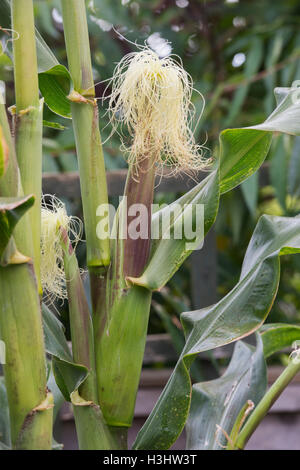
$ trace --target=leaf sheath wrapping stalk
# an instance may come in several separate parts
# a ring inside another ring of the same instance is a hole
[[[128,276],[141,274],[148,260],[151,238],[151,207],[153,200],[155,170],[152,158],[144,158],[134,176],[134,167],[129,169],[125,190],[125,197],[120,204],[115,220],[114,229],[118,235],[112,246],[112,262],[107,274],[103,279],[98,278],[98,286],[93,277],[92,284],[102,300],[96,299],[95,312],[95,345],[99,400],[105,419],[110,426],[119,427],[130,427],[132,422],[136,397],[143,360],[149,316],[151,297],[151,292],[147,289],[137,286],[128,288],[124,279]],[[132,238],[129,227],[138,213],[141,218],[140,225],[147,224],[147,230],[146,237]]]
[[[89,370],[89,374],[80,388],[80,394],[86,400],[90,400],[96,403],[98,399],[97,394],[97,389],[95,373],[95,361],[93,337],[93,327],[88,304],[81,278],[76,256],[74,252],[65,230],[61,227],[61,245],[63,249],[64,257],[64,266],[66,278],[69,304],[69,310],[71,334],[73,357],[75,362],[83,365]]]
[[[135,285],[133,288],[123,290],[122,294],[116,299],[109,313],[109,317],[104,325],[100,323],[95,323],[95,342],[99,400],[102,411],[106,421],[110,426],[130,427],[133,419],[136,396],[142,364],[146,339],[151,298],[151,291]]]
[[[12,28],[18,36],[13,42],[14,62],[15,92],[16,96],[17,110],[18,113],[30,106],[38,106],[39,99],[37,65],[37,58],[35,38],[34,18],[33,5],[33,0],[11,0],[11,6]]]
[[[43,334],[41,322],[40,303],[36,288],[36,282],[31,264],[26,263],[19,265],[11,265],[4,268],[0,267],[0,296],[1,300],[0,323],[0,335],[6,346],[6,363],[4,367],[5,380],[7,389],[10,412],[12,445],[18,447],[18,439],[26,416],[46,398],[46,373]],[[50,443],[52,436],[52,430],[47,416],[44,429],[45,437],[44,443],[46,447],[50,433]],[[34,445],[33,441],[29,446]]]
[[[71,355],[63,330],[63,326],[54,314],[43,304],[43,316],[46,350],[52,356],[53,364],[53,370],[56,382],[65,399],[72,402],[80,449],[89,450],[102,450],[117,449],[118,446],[105,423],[99,406],[91,400],[86,400],[79,395],[78,389],[82,389],[85,394],[88,390],[84,387],[85,381],[88,377],[88,369],[84,366],[79,364],[75,364]]]
[[[14,115],[14,126],[16,149],[17,158],[21,176],[21,182],[24,194],[34,194],[35,198],[35,204],[28,214],[31,227],[32,237],[28,235],[22,237],[22,251],[33,259],[36,275],[40,285],[40,247],[41,225],[41,199],[42,181],[41,177],[42,171],[42,129],[43,107],[43,100],[41,100],[38,107],[31,107]],[[17,231],[21,233],[29,222],[25,219],[21,221]]]
[[[21,183],[20,173],[15,151],[15,149],[11,135],[5,108],[4,104],[0,104],[0,125],[2,129],[4,138],[8,149],[8,160],[6,172],[4,177],[0,179],[0,197],[9,198],[17,198],[23,196],[23,189]],[[17,245],[23,252],[33,253],[32,233],[30,223],[30,218],[28,213],[25,213],[15,228],[14,234],[14,238]],[[22,210],[21,208],[17,210]]]
[[[46,401],[46,371],[43,334],[41,316],[40,303],[33,266],[28,259],[16,251],[10,259],[10,264],[5,267],[0,267],[0,335],[5,344],[6,354],[6,362],[4,366],[4,372],[10,413],[11,433],[12,446],[18,448],[19,443],[24,448],[41,448],[48,449],[52,438],[52,425],[50,416],[52,412],[41,414],[38,419],[41,436],[35,433],[36,427],[29,428],[25,422],[27,417],[32,416],[32,411]],[[13,240],[12,233],[18,221],[34,203],[34,198],[29,196],[25,198],[1,199],[0,240],[1,250],[5,252]],[[21,433],[25,428],[27,438],[20,443]]]
[[[92,402],[87,402],[81,398],[77,392],[71,393],[75,421],[79,445],[80,450],[117,450],[118,446],[109,431],[103,420],[103,417],[99,405]]]

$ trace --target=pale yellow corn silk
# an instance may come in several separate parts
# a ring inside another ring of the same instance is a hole
[[[66,282],[64,270],[63,256],[63,252],[60,241],[60,232],[59,228],[62,227],[66,230],[72,242],[73,247],[75,248],[82,235],[82,223],[77,217],[68,216],[65,206],[60,200],[53,196],[45,195],[42,200],[41,219],[41,279],[43,290],[45,300],[50,303],[57,299],[63,299],[67,298]]]
[[[175,172],[180,171],[188,172],[200,170],[208,166],[209,160],[204,157],[204,147],[195,142],[194,133],[192,129],[192,122],[195,115],[195,109],[191,101],[193,89],[192,79],[179,62],[171,57],[160,59],[158,55],[147,47],[143,47],[141,51],[127,54],[116,67],[110,84],[112,88],[108,108],[113,129],[116,130],[119,123],[124,124],[127,128],[131,137],[129,146],[126,142],[126,138],[122,138],[122,149],[128,157],[129,164],[138,166],[144,158],[153,158],[153,164],[157,166],[158,170],[165,166],[171,166]]]

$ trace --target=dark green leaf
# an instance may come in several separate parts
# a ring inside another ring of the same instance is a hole
[[[134,448],[141,449],[168,449],[180,434],[187,418],[190,402],[191,385],[189,371],[191,364],[199,352],[210,350],[232,342],[248,335],[258,329],[267,317],[277,292],[280,274],[279,255],[300,252],[300,218],[291,218],[263,216],[259,221],[250,242],[245,256],[240,279],[237,285],[219,302],[211,307],[182,314],[181,320],[185,330],[186,342],[184,349],[174,371],[156,405],[142,429],[139,433]]]
[[[215,380],[199,383],[193,386],[192,399],[190,412],[186,427],[187,435],[187,449],[192,450],[219,450],[228,443],[222,431],[224,431],[229,435],[238,416],[239,412],[247,401],[250,400],[256,405],[261,399],[266,391],[267,383],[266,366],[263,353],[262,343],[258,335],[258,344],[256,350],[251,346],[243,342],[237,342],[234,351],[230,364],[223,376]],[[217,432],[217,426],[220,426],[220,432]]]
[[[66,118],[71,118],[71,107],[70,102],[67,97],[69,95],[72,85],[70,74],[64,66],[60,65],[57,65],[46,71],[39,73],[39,87],[42,94],[48,107],[55,113]]]

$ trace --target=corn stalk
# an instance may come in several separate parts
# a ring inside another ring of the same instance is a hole
[[[75,136],[79,167],[81,191],[87,244],[87,264],[90,271],[98,271],[106,268],[110,262],[109,239],[106,235],[97,234],[97,208],[103,204],[107,204],[108,200],[104,160],[98,121],[98,113],[93,78],[85,5],[84,0],[61,0],[64,25],[64,30],[69,68],[74,88],[69,97],[71,104],[72,117]]]
[[[24,238],[23,251],[33,259],[40,292],[41,292],[40,277],[40,245],[41,223],[41,202],[42,166],[42,128],[43,100],[39,100],[37,61],[35,38],[33,6],[32,0],[11,0],[12,29],[16,31],[17,37],[13,42],[14,70],[14,76],[16,100],[16,105],[12,112],[14,116],[14,130],[17,160],[20,169],[21,179],[24,194],[34,194],[35,198],[34,207],[29,211],[30,222],[32,229],[32,240],[33,246]]]
[[[53,398],[46,385],[46,371],[44,341],[42,326],[40,303],[35,270],[39,268],[40,234],[39,230],[40,222],[41,151],[41,136],[42,132],[41,109],[38,96],[37,81],[37,72],[32,2],[22,0],[11,3],[13,24],[19,38],[14,45],[14,59],[17,103],[15,117],[18,164],[4,106],[0,105],[0,125],[8,153],[8,162],[5,175],[0,179],[1,211],[1,241],[0,290],[1,305],[0,316],[0,335],[6,346],[6,362],[4,372],[10,415],[11,442],[14,449],[52,449],[52,418]],[[23,186],[37,196],[37,201],[33,196],[21,197],[23,193]],[[24,213],[30,210],[30,218]]]

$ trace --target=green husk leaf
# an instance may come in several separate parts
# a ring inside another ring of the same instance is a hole
[[[99,399],[104,417],[107,423],[112,426],[130,427],[132,423],[136,398],[143,358],[146,339],[151,297],[150,291],[138,286],[125,290],[115,299],[105,323],[103,318],[99,319],[99,323],[95,325],[96,349],[96,360],[97,376],[100,386],[98,387]]]
[[[29,449],[34,450],[45,450],[45,448],[51,449],[51,433],[47,432],[49,441],[46,446],[45,437],[45,430],[52,429],[53,409],[53,398],[52,394],[48,392],[46,398],[43,403],[42,403],[30,412],[25,419],[16,443],[16,448],[19,450],[25,450]]]
[[[159,233],[160,237],[158,240],[153,240],[149,260],[143,274],[138,278],[127,277],[127,281],[131,284],[136,284],[147,288],[151,290],[158,290],[162,288],[178,269],[185,259],[192,253],[191,244],[196,248],[200,245],[203,240],[205,235],[213,224],[218,210],[219,194],[218,190],[219,182],[219,174],[218,170],[214,170],[209,176],[177,201],[163,209],[154,213],[152,220],[152,233]],[[204,221],[202,216],[203,229],[202,232],[196,234],[194,239],[188,240],[184,235],[183,224],[189,224],[194,227],[196,223],[196,207],[202,203],[204,206]],[[183,237],[175,239],[174,234],[178,227],[182,229]],[[166,227],[163,226],[164,232],[161,231],[162,221],[164,225],[168,216],[170,221]],[[165,239],[169,232],[171,236]],[[176,207],[181,210],[174,211]]]

